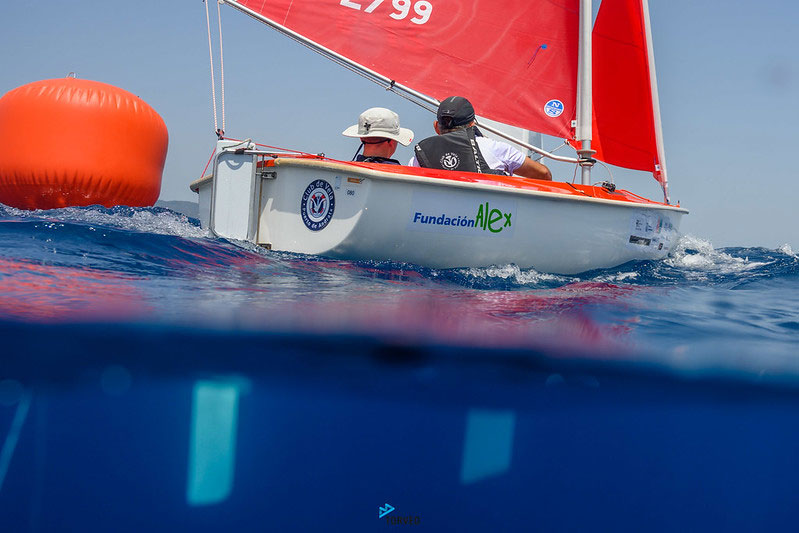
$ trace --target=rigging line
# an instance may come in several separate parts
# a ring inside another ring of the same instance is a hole
[[[412,103],[433,114],[437,114],[437,109],[429,106],[425,102],[420,100],[416,98],[412,95],[402,92],[392,86],[390,87],[386,87],[386,90],[391,92],[404,99]]]
[[[207,169],[211,162],[216,152],[216,148],[213,149],[208,161],[205,166],[200,177],[200,179],[204,178],[206,176],[205,172],[206,174]]]
[[[608,172],[610,179],[610,183],[615,185],[615,179],[611,170],[610,166],[603,162],[604,161],[596,160],[596,163],[598,163],[602,165]]]
[[[275,146],[253,142],[256,146],[274,149],[298,154],[303,155],[313,156],[317,156],[320,154],[312,154],[308,152],[286,148],[283,148]],[[237,142],[246,142],[242,140],[230,137],[224,137],[224,140],[229,140]]]
[[[211,76],[211,87],[213,108],[214,124],[214,131],[218,133],[217,103],[216,102],[215,86],[214,67],[212,45],[212,39],[210,27],[210,18],[208,8],[208,0],[203,0],[205,7],[209,49],[209,53]]]
[[[431,107],[427,103],[395,86],[395,82],[387,83],[380,79],[352,66],[348,63],[334,56],[325,54],[299,39],[293,39],[298,43],[332,61],[338,65],[363,78],[379,85],[388,91],[412,103],[425,110],[434,114],[437,112],[437,108]]]
[[[338,57],[309,43],[290,32],[286,32],[278,30],[281,34],[298,43],[310,50],[358,75],[367,80],[377,84],[383,87],[387,90],[428,111],[434,114],[438,111],[436,107],[430,107],[427,102],[418,97],[401,87],[396,87],[393,82],[387,83],[382,79],[355,67]],[[253,19],[261,23],[265,22],[249,11],[238,9],[243,13]],[[227,3],[223,0],[218,0],[219,3]]]
[[[220,67],[221,89],[221,103],[222,125],[222,133],[223,135],[226,128],[225,111],[225,93],[223,47],[221,13],[221,3],[217,0],[218,22],[220,57]]]
[[[295,38],[290,35],[286,36],[312,51],[322,56],[340,66],[367,80],[377,84],[396,95],[434,114],[436,113],[437,109],[429,106],[423,101],[395,86],[394,82],[386,83],[381,79],[354,67],[345,61],[333,55],[327,54],[314,47],[300,39]]]
[[[553,149],[548,150],[549,152],[554,154],[556,152],[567,146],[571,145],[567,142],[569,141],[564,141],[564,142],[555,148]],[[530,156],[534,161],[539,162],[545,157],[543,154],[536,154],[537,157],[534,157]],[[543,142],[542,140],[542,144],[541,148],[543,148]]]
[[[364,78],[385,87],[383,80],[376,76],[354,67],[341,58],[308,42],[292,32],[277,28],[277,30],[283,35],[307,48],[312,51],[355,73]],[[265,25],[266,22],[248,10],[245,10],[234,4],[229,4],[251,18]],[[221,3],[228,3],[224,0],[217,0]],[[387,87],[387,90],[394,90]]]

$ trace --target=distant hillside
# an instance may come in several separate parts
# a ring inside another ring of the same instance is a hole
[[[197,202],[185,201],[168,201],[158,200],[155,205],[158,207],[163,207],[179,213],[181,213],[192,218],[199,218],[199,206]]]

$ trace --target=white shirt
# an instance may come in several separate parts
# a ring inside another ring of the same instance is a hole
[[[496,170],[502,170],[511,176],[524,162],[526,157],[521,151],[506,143],[501,142],[482,136],[475,137],[482,156],[490,168]],[[415,156],[413,156],[407,165],[411,166],[420,167],[420,166]]]

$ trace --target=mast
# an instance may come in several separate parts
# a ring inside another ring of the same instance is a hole
[[[656,76],[652,38],[648,4],[648,0],[642,0],[642,10],[645,33],[651,92],[653,116],[657,154],[657,160],[655,170],[660,172],[660,182],[663,190],[665,203],[670,204],[667,172],[660,111],[657,80]]]
[[[581,184],[589,185],[593,163],[592,156],[595,152],[591,148],[592,130],[592,0],[580,0],[579,29],[578,73],[577,82],[577,103],[575,137],[580,143],[581,148],[577,151],[581,160],[591,160],[580,163],[581,169]]]

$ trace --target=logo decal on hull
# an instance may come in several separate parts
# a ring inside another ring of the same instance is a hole
[[[301,216],[303,221],[307,228],[313,231],[318,231],[324,229],[329,223],[333,216],[335,205],[335,195],[332,187],[326,180],[318,179],[309,184],[306,188],[302,196],[300,207]]]
[[[413,196],[407,226],[407,230],[460,235],[502,237],[512,237],[516,224],[516,201],[498,197],[487,199],[478,195],[466,195],[436,192],[418,191]]]
[[[658,252],[669,248],[676,237],[677,233],[669,217],[655,213],[636,213],[631,216],[630,225],[630,233],[628,241],[628,247],[646,251]]]

